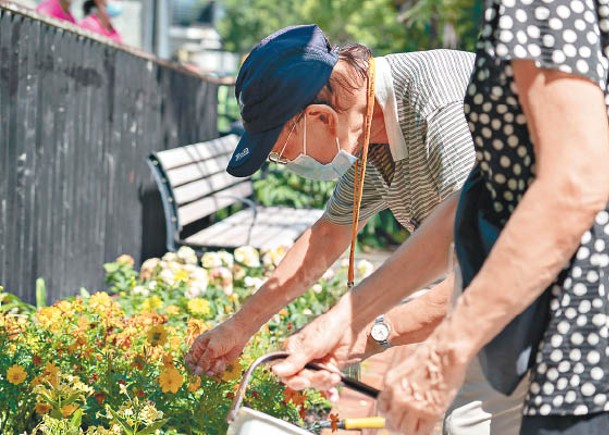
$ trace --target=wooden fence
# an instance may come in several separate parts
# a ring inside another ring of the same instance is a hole
[[[102,264],[124,253],[132,255],[137,261],[162,252],[164,239],[162,219],[155,188],[144,158],[152,151],[170,148],[216,137],[217,85],[177,66],[95,37],[70,25],[64,25],[0,3],[0,286],[30,302],[34,301],[34,285],[37,277],[45,278],[50,301],[78,292],[81,286],[93,291],[102,285]]]

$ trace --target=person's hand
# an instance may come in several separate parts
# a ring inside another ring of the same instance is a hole
[[[247,331],[245,327],[237,322],[233,318],[198,336],[194,341],[190,349],[185,358],[186,365],[194,374],[199,375],[204,373],[210,376],[216,375],[222,373],[225,369],[227,365],[238,357],[247,343],[251,335]]]
[[[345,367],[359,362],[373,354],[384,350],[379,346],[368,339],[368,327],[356,333],[349,327],[348,322],[337,308],[316,319],[299,332],[288,338],[285,347],[291,354],[286,360],[273,366],[273,372],[280,377],[285,384],[296,390],[311,387],[326,390],[339,383],[340,378],[337,372]],[[314,360],[321,363],[328,367],[332,371],[318,371],[303,369],[306,364]]]
[[[378,398],[378,411],[386,417],[386,425],[387,429],[410,435],[425,435],[431,433],[437,421],[440,420],[457,393],[464,379],[468,361],[461,358],[455,358],[451,345],[444,345],[444,341],[435,334],[429,340],[420,344],[413,354],[386,374],[383,390]]]

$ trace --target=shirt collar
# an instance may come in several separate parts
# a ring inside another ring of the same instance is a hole
[[[399,123],[397,111],[397,105],[391,69],[389,63],[385,57],[375,57],[376,65],[376,70],[375,93],[376,99],[383,112],[385,127],[392,156],[395,162],[407,158],[407,149],[405,140]]]

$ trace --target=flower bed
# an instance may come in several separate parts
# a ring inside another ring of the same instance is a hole
[[[252,248],[243,246],[231,254],[227,252],[205,253],[201,259],[188,247],[166,255],[161,259],[149,259],[135,272],[131,257],[123,256],[105,266],[108,291],[91,294],[82,289],[80,296],[62,300],[48,307],[36,308],[23,303],[10,293],[0,293],[0,400],[0,433],[91,434],[224,434],[226,430],[225,418],[243,370],[257,357],[280,346],[284,337],[330,307],[344,290],[346,269],[343,264],[327,272],[317,284],[277,315],[255,335],[239,360],[233,362],[221,377],[191,376],[183,364],[184,355],[195,337],[230,316],[244,300],[257,290],[284,254],[286,249],[279,248],[260,254]],[[308,408],[320,413],[329,408],[327,402],[316,392],[300,393],[288,391],[264,368],[255,373],[248,392],[249,406],[288,421],[304,424]],[[371,273],[370,263],[363,262],[358,265],[359,276]]]

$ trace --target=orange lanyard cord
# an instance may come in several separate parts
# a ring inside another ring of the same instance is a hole
[[[367,107],[364,127],[363,148],[361,163],[358,159],[355,163],[354,192],[353,210],[352,233],[349,258],[348,281],[347,286],[351,289],[354,285],[354,273],[355,247],[357,238],[359,218],[361,202],[363,194],[363,188],[366,171],[373,113],[375,101],[375,62],[372,55],[369,60],[367,95]]]

